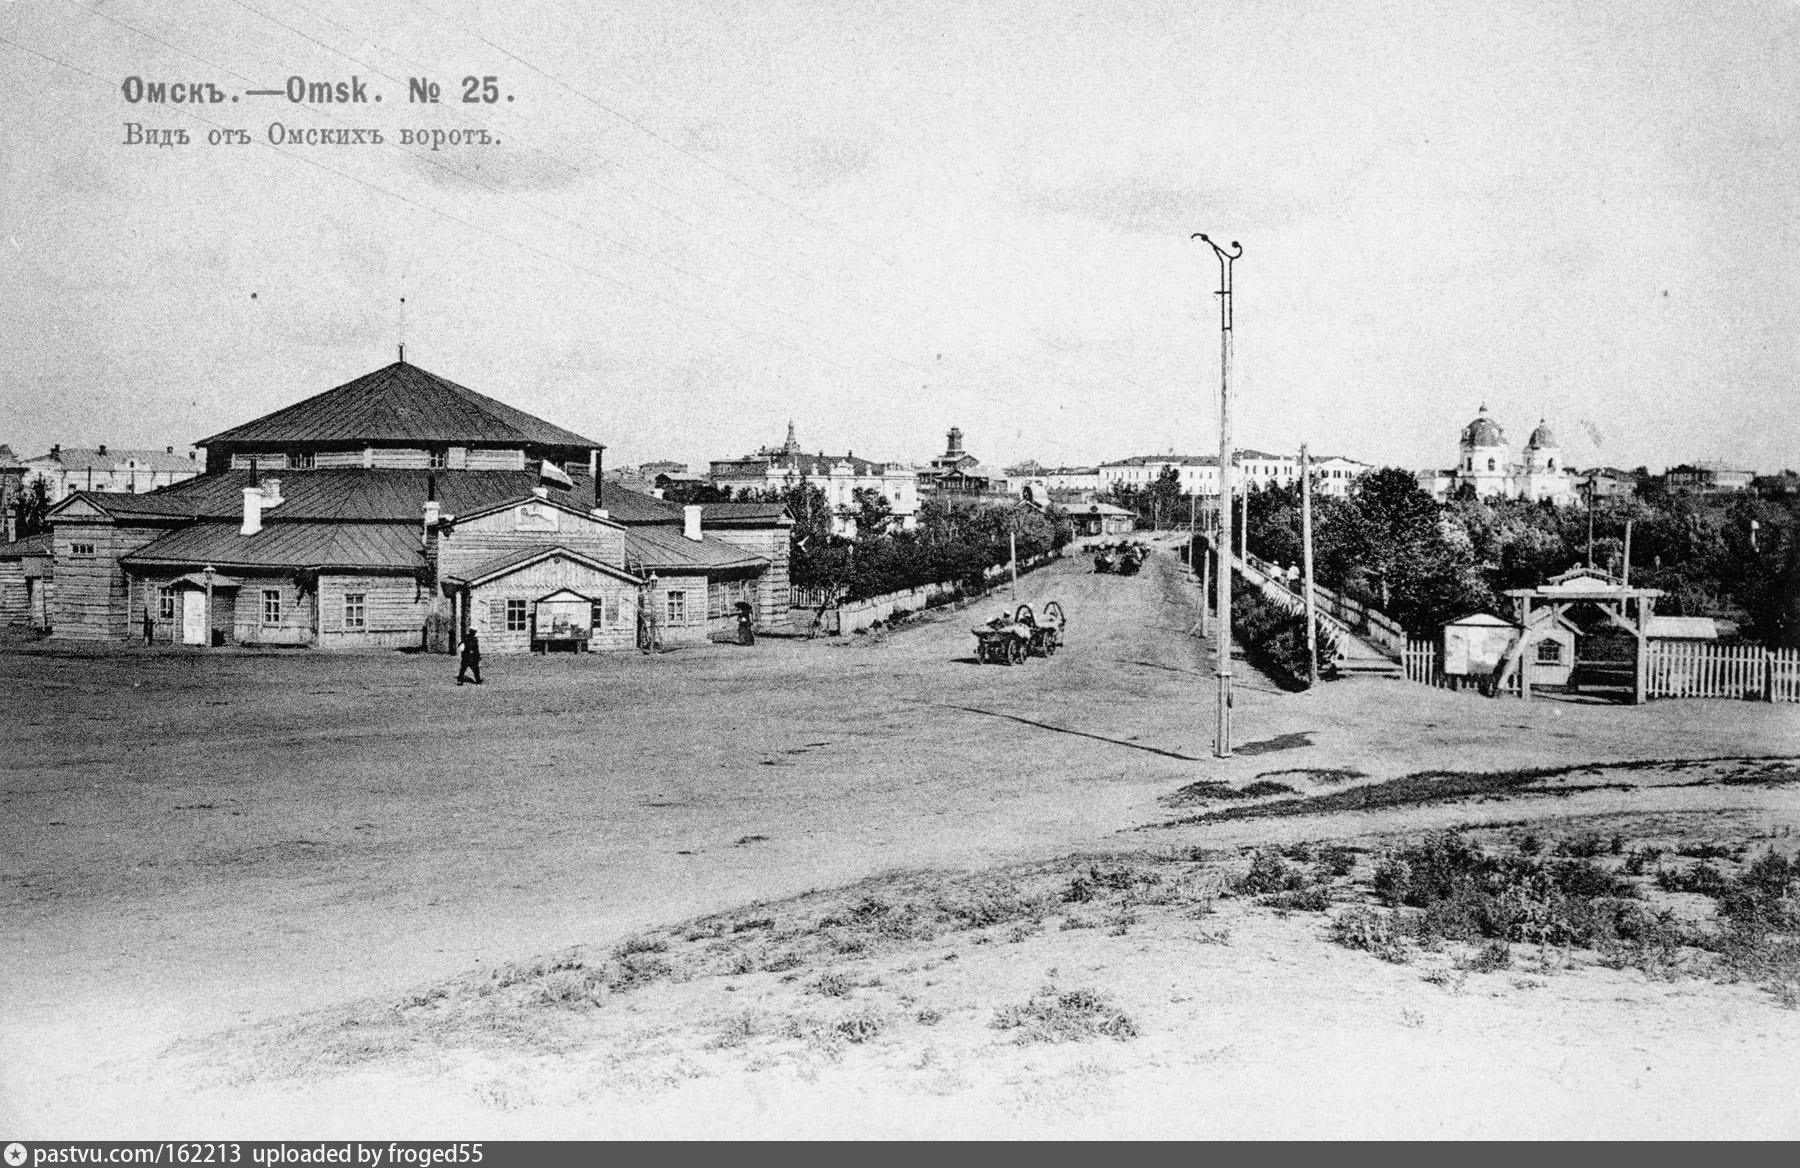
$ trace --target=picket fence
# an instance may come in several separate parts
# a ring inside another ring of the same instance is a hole
[[[1455,690],[1478,689],[1491,679],[1469,676],[1445,674],[1442,670],[1436,641],[1409,639],[1402,653],[1402,662],[1406,679],[1422,684]],[[1505,691],[1510,694],[1517,694],[1521,691],[1516,673],[1508,682]]]
[[[1800,702],[1800,649],[1768,649],[1752,644],[1715,644],[1702,642],[1652,641],[1646,651],[1646,698],[1723,698],[1763,700],[1773,702]],[[1473,687],[1475,680],[1447,677],[1442,673],[1435,641],[1409,640],[1402,658],[1407,680],[1447,688]],[[1516,682],[1508,690],[1517,692]]]
[[[1647,691],[1648,697],[1761,699],[1773,702],[1800,702],[1800,649],[1768,649],[1751,644],[1725,645],[1700,642],[1657,641],[1650,644],[1646,657]]]

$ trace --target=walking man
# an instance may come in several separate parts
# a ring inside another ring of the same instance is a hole
[[[459,686],[464,683],[466,675],[472,671],[474,684],[482,684],[480,664],[481,658],[480,645],[477,630],[471,626],[464,631],[460,648],[460,666],[456,681]]]

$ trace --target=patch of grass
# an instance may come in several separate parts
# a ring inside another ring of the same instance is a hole
[[[1161,800],[1167,806],[1178,807],[1211,802],[1245,800],[1283,794],[1297,794],[1296,789],[1286,784],[1259,778],[1242,788],[1236,788],[1222,781],[1208,780],[1188,784]]]
[[[707,1043],[708,1047],[715,1049],[728,1049],[740,1047],[764,1031],[763,1019],[757,1011],[747,1010],[720,1019],[715,1025],[713,1034]]]
[[[1324,785],[1332,785],[1368,777],[1365,773],[1358,770],[1347,768],[1294,768],[1290,769],[1265,772],[1257,776],[1260,779],[1277,779],[1292,776]]]
[[[807,987],[810,992],[827,996],[842,997],[849,995],[855,987],[856,983],[852,978],[838,971],[827,971]]]
[[[1128,893],[1140,886],[1160,884],[1162,879],[1160,873],[1120,866],[1103,868],[1091,863],[1085,872],[1078,872],[1062,892],[1060,898],[1064,903],[1085,903],[1108,891]]]
[[[776,921],[771,917],[758,917],[737,921],[730,926],[730,933],[737,934],[762,929],[770,929],[774,927]]]
[[[1558,841],[1553,852],[1559,856],[1573,858],[1593,858],[1608,853],[1608,841],[1598,833],[1590,831],[1578,836]]]
[[[630,937],[613,949],[613,957],[621,959],[627,958],[637,954],[662,953],[667,951],[669,947],[666,940],[646,936]]]
[[[1220,808],[1166,822],[1158,826],[1178,826],[1195,822],[1339,813],[1452,802],[1473,797],[1501,797],[1520,793],[1545,779],[1597,771],[1677,770],[1715,763],[1764,761],[1740,756],[1684,760],[1650,760],[1603,764],[1582,763],[1555,767],[1513,769],[1487,772],[1428,770],[1383,782],[1362,785],[1320,795]],[[1182,790],[1201,792],[1198,801],[1233,798],[1215,789],[1224,785],[1201,783]],[[1558,795],[1591,788],[1568,785],[1541,792]],[[1182,791],[1164,801],[1179,806]]]
[[[1023,1044],[1043,1042],[1054,1043],[1089,1040],[1105,1036],[1121,1041],[1138,1036],[1140,1032],[1136,1023],[1103,995],[1089,989],[1079,988],[1062,991],[1046,986],[1027,1002],[1004,1006],[997,1010],[991,1025],[994,1029],[1014,1031],[1014,1041]]]

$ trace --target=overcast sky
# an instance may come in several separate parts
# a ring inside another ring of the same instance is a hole
[[[609,444],[608,464],[731,457],[780,440],[791,417],[806,448],[923,462],[956,424],[985,462],[1089,463],[1135,453],[1217,449],[1217,263],[1193,231],[1236,240],[1238,444],[1333,453],[1413,467],[1451,464],[1458,429],[1484,400],[1517,446],[1544,416],[1574,463],[1632,466],[1714,458],[1770,470],[1800,462],[1800,5],[1783,2],[1313,3],[673,3],[605,4],[310,0],[14,0],[0,14],[0,439],[27,456],[62,445],[187,443],[388,364],[403,338],[409,361]],[[363,81],[380,104],[312,106],[241,94],[294,77]],[[131,77],[212,82],[240,100],[202,107],[126,103],[119,84]],[[381,129],[387,145],[270,147],[270,126]],[[400,128],[486,128],[500,145],[422,150],[398,145]],[[187,130],[194,144],[167,150],[123,145],[126,121]],[[501,102],[463,104],[461,77],[497,76]],[[407,104],[408,77],[438,80],[442,104]],[[207,146],[208,131],[246,129],[252,146]]]

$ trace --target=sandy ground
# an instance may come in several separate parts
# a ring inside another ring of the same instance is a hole
[[[181,1050],[308,1012],[331,1011],[578,944],[601,945],[658,925],[912,868],[972,869],[1068,852],[1350,835],[1526,814],[1514,803],[1136,830],[1174,817],[1159,800],[1191,782],[1348,767],[1377,780],[1419,771],[1800,753],[1800,706],[1671,701],[1638,708],[1492,701],[1388,681],[1343,682],[1293,696],[1246,671],[1235,708],[1237,757],[1211,759],[1212,677],[1181,568],[1162,555],[1138,578],[1094,577],[1077,558],[1025,578],[1021,600],[1059,599],[1072,617],[1065,651],[1012,669],[974,665],[969,629],[1001,599],[885,637],[708,647],[658,657],[491,660],[487,686],[455,688],[447,659],[412,656],[219,655],[25,648],[1,654],[0,851],[0,1130],[23,1135],[382,1132],[743,1133],[1581,1133],[1655,1132],[1799,1134],[1792,1111],[1755,1090],[1698,1108],[1692,1090],[1800,1070],[1800,1029],[1751,987],[1645,985],[1628,972],[1591,971],[1491,998],[1465,992],[1444,1008],[1404,1005],[1419,976],[1318,944],[1316,921],[1246,918],[1229,947],[1157,934],[1137,958],[1106,967],[1122,998],[1168,972],[1169,989],[1135,1042],[1056,1048],[1050,1083],[1011,1053],[925,1090],[898,1086],[892,1061],[926,1057],[912,1047],[790,1075],[737,1066],[595,1104],[496,1088],[465,1059],[428,1073],[397,1064],[293,1079],[210,1081]],[[1570,794],[1544,814],[1721,814],[1742,833],[1800,819],[1795,787],[1661,787]],[[1072,959],[1061,946],[1101,942],[1081,931],[992,948],[981,982],[1021,994]],[[1506,1106],[1449,1108],[1448,1069]],[[993,1040],[973,1022],[963,1051]],[[672,999],[668,1019],[699,1017]],[[1046,1116],[1032,1099],[1065,1098]]]

